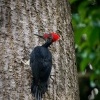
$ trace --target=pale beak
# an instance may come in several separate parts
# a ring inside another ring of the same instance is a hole
[[[44,39],[44,37],[40,35],[36,34],[33,35],[35,35],[43,39]]]

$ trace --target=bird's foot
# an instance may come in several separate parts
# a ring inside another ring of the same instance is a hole
[[[25,60],[23,61],[22,59],[21,61],[24,65],[28,65],[29,67],[29,64],[30,60]]]

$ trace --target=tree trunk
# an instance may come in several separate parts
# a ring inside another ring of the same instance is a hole
[[[50,85],[48,91],[45,95],[43,100],[79,100],[78,83],[77,76],[77,72],[75,62],[75,52],[73,35],[71,23],[71,15],[69,2],[66,0],[0,0],[0,100],[33,100],[33,98],[30,90],[31,82],[31,70],[29,66],[24,64],[23,61],[27,61],[29,59],[29,55],[32,50],[35,46],[43,44],[43,40],[37,38],[39,37],[34,36],[34,34],[39,34],[43,35],[45,33],[54,32],[58,30],[59,30],[61,39],[57,42],[52,45],[50,49],[52,53],[53,57],[53,66],[51,74],[50,83]]]

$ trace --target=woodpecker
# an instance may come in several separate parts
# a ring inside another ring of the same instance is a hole
[[[52,66],[52,55],[48,48],[52,43],[57,41],[58,39],[59,41],[60,36],[56,33],[54,32],[52,32],[48,34],[46,33],[42,36],[35,34],[36,35],[41,38],[43,38],[46,42],[41,46],[36,46],[33,50],[30,55],[30,65],[32,72],[33,79],[32,77],[31,91],[35,98],[35,100],[41,100],[43,95],[47,90],[48,89],[48,85],[49,77],[51,72]]]

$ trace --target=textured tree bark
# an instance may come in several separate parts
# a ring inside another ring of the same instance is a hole
[[[60,29],[60,33],[61,39],[57,42],[52,45],[50,49],[52,53],[53,57],[53,65],[50,82],[50,86],[47,93],[45,95],[43,100],[79,100],[78,83],[77,76],[77,72],[75,62],[75,54],[73,34],[72,30],[71,21],[71,14],[69,2],[66,0],[0,0],[0,100],[33,100],[33,98],[30,91],[31,79],[31,71],[29,66],[24,64],[25,63],[21,62],[29,59],[29,55],[33,48],[37,45],[41,45],[43,42],[43,40],[37,38],[34,34],[41,34],[50,32],[54,32]]]

